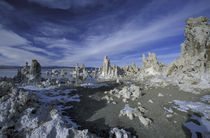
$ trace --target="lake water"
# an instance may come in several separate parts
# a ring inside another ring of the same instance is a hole
[[[52,69],[48,69],[44,68],[43,70],[42,68],[42,72],[41,76],[44,78],[56,78],[58,79],[63,78],[67,78],[71,81],[75,79],[70,75],[70,71],[71,73],[73,69],[71,68],[65,68],[64,71],[68,74],[63,77],[59,75],[58,76],[48,75],[46,73],[47,71],[50,72],[52,71]],[[17,75],[18,69],[0,69],[0,77],[5,77],[12,78]],[[84,81],[87,83],[91,82],[95,82],[96,80],[95,78],[87,77]],[[60,69],[56,69],[60,72],[62,70]]]
[[[18,70],[19,69],[0,69],[0,77],[7,77],[11,78],[15,76],[17,74]]]
[[[18,69],[0,69],[0,77],[7,77],[11,78],[15,76],[16,74],[17,76]],[[46,73],[47,71],[50,72],[53,70],[51,69],[42,69],[42,77],[46,78],[51,77],[52,79],[52,76],[47,76]],[[71,75],[69,75],[72,70],[73,69],[65,69],[63,70],[68,73],[67,74],[65,77],[69,77]],[[60,69],[57,70],[60,71]]]

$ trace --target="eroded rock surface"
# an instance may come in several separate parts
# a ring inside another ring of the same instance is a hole
[[[150,53],[149,51],[148,57],[147,59],[144,53],[142,59],[143,60],[142,67],[142,73],[145,73],[147,75],[160,75],[162,73],[166,66],[162,63],[158,61],[155,53]]]
[[[131,100],[133,101],[141,97],[141,91],[139,86],[133,85],[129,85],[131,86],[125,86],[120,90],[115,88],[115,89],[108,91],[103,92],[106,94],[110,94],[108,95],[107,95],[101,99],[105,99],[109,102],[113,101],[113,97],[120,99],[122,99],[122,101],[126,103],[127,102],[129,101],[127,100]]]
[[[130,107],[127,103],[124,108],[124,109],[121,110],[119,116],[126,116],[131,120],[135,119],[134,118],[134,117],[138,117],[139,121],[145,126],[146,126],[146,127],[152,123],[151,119],[144,117],[143,115],[146,110],[141,106],[140,105],[136,108],[134,108]]]
[[[99,77],[99,78],[106,79],[111,79],[116,78],[114,79],[118,78],[118,77],[121,72],[122,75],[122,70],[119,68],[121,67],[119,67],[114,64],[113,67],[110,65],[110,61],[108,57],[106,55],[104,58],[103,66],[101,68],[101,73]]]
[[[19,82],[26,83],[36,82],[40,81],[41,77],[41,67],[40,63],[36,60],[32,60],[31,66],[28,66],[28,62],[26,62],[26,65],[18,71],[17,75],[14,79]]]
[[[200,86],[209,85],[210,83],[209,75],[210,69],[210,38],[210,25],[208,22],[208,18],[201,16],[202,17],[194,18],[190,18],[186,20],[185,35],[186,40],[181,45],[181,53],[180,57],[169,65],[166,72],[166,75],[177,79],[181,87],[182,85],[183,84],[192,85],[196,87],[200,87],[196,84],[200,84]],[[186,89],[184,90],[190,91],[190,89]],[[189,87],[185,85],[184,85],[184,87]]]

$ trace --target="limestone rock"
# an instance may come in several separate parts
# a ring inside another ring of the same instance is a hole
[[[138,108],[134,108],[130,107],[127,103],[124,108],[124,109],[121,110],[119,116],[126,116],[131,120],[133,120],[134,117],[138,117],[140,122],[146,127],[152,123],[151,119],[144,117],[143,114],[146,110],[142,107],[141,108],[140,104]]]
[[[109,133],[109,138],[135,138],[135,136],[132,136],[130,132],[126,131],[123,129],[116,128],[112,128]]]
[[[194,18],[190,18],[186,20],[185,35],[186,40],[181,45],[181,55],[177,62],[175,63],[179,65],[178,66],[182,65],[186,68],[190,68],[190,66],[197,69],[200,72],[204,72],[209,70],[210,68],[210,25],[208,22],[208,18],[201,16],[202,17]]]
[[[104,60],[102,68],[102,73],[104,76],[109,74],[110,71],[108,70],[112,69],[110,67],[110,61],[106,55],[104,58]]]
[[[8,94],[13,86],[12,87],[12,83],[4,81],[1,81],[0,84],[0,97],[4,96],[4,95]]]
[[[88,74],[88,73],[85,68],[85,65],[83,63],[80,68],[80,72],[83,76],[87,76]]]
[[[100,78],[107,79],[111,79],[116,78],[114,79],[118,78],[119,75],[122,74],[122,70],[119,68],[121,67],[119,67],[114,64],[113,67],[110,65],[110,61],[108,57],[106,55],[104,58],[103,66],[101,68],[101,73]]]
[[[29,78],[33,80],[34,79],[39,79],[41,75],[41,67],[40,63],[36,60],[32,60],[32,63],[30,67],[30,75],[32,76]]]
[[[163,63],[159,62],[158,61],[156,56],[155,53],[150,53],[149,51],[148,57],[147,59],[144,53],[142,59],[143,59],[142,68],[142,73],[144,73],[150,75],[156,75],[161,74],[165,67],[165,65]]]
[[[4,89],[6,84],[8,85],[6,89],[4,90],[7,90],[7,93],[0,98],[0,133],[5,135],[9,135],[9,136],[16,132],[14,131],[16,130],[10,130],[10,127],[14,127],[16,125],[15,123],[22,112],[27,108],[29,100],[30,101],[33,103],[35,100],[36,102],[36,97],[28,92],[23,92],[23,91],[13,87],[9,82],[4,82],[4,84],[1,83],[0,85],[2,86],[2,84]]]
[[[168,67],[166,72],[166,76],[168,76],[172,78],[177,78],[173,81],[177,81],[177,83],[180,87],[186,91],[193,91],[191,88],[198,86],[200,88],[204,86],[206,87],[210,84],[210,80],[208,76],[209,76],[210,70],[210,25],[208,22],[209,19],[205,17],[201,16],[202,17],[194,18],[190,18],[186,20],[185,32],[185,36],[186,40],[181,45],[181,53],[180,57],[171,63]]]
[[[136,63],[132,63],[132,68],[135,73],[137,73],[139,70],[138,65]]]
[[[51,74],[57,76],[59,75],[59,71],[56,69],[52,69]]]
[[[36,60],[32,60],[32,63],[30,67],[28,66],[28,62],[26,62],[26,65],[22,68],[20,70],[19,69],[17,74],[14,78],[14,80],[18,81],[19,82],[25,83],[37,81],[40,81],[41,75],[41,67],[40,63]]]
[[[130,66],[125,66],[123,67],[123,71],[124,71],[126,75],[132,75],[138,73],[139,71],[138,65],[136,63],[132,63],[132,65]]]
[[[108,93],[110,95],[123,100],[123,102],[127,102],[129,100],[133,100],[133,101],[141,97],[141,92],[140,87],[133,85],[129,86],[124,86],[121,90],[117,89],[116,88],[107,92],[106,90],[105,93],[106,94]],[[103,99],[106,99],[108,101],[113,101],[113,98],[106,95]]]
[[[63,76],[67,75],[67,73],[63,70],[65,69],[61,69],[60,75]]]
[[[75,72],[78,73],[79,73],[79,64],[77,63],[75,67]]]

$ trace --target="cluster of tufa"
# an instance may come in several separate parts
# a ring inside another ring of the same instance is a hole
[[[181,45],[181,54],[179,58],[170,64],[168,68],[167,75],[170,75],[179,71],[179,72],[183,73],[187,72],[202,73],[209,73],[210,69],[210,25],[208,22],[208,18],[202,16],[198,18],[190,18],[186,20],[185,35],[186,40]]]
[[[19,70],[17,76],[15,78],[16,81],[26,83],[35,82],[40,81],[41,75],[41,67],[40,63],[36,60],[32,60],[31,66],[28,65],[28,62],[26,62],[25,66]]]
[[[113,67],[110,65],[110,61],[106,55],[104,58],[103,66],[101,68],[101,77],[106,79],[106,78],[110,79],[108,78],[114,78],[112,77],[117,78],[119,75],[119,67],[114,64]]]
[[[166,83],[176,84],[180,87],[187,88],[191,88],[195,87],[205,89],[209,86],[210,82],[210,29],[209,18],[201,16],[197,18],[190,18],[186,20],[185,35],[186,40],[181,45],[181,53],[180,57],[171,63],[167,66],[157,60],[155,53],[149,53],[147,59],[144,53],[142,59],[142,67],[140,70],[134,62],[131,66],[126,66],[122,68],[118,67],[118,72],[121,71],[120,77],[117,78],[119,82],[119,80],[132,80],[137,81],[141,80],[146,81],[151,78],[157,78],[158,80],[167,81]],[[110,64],[110,61],[106,55],[103,63],[101,75],[104,79],[109,78],[116,79],[111,72],[112,68]],[[188,90],[185,91],[191,91],[190,89]]]

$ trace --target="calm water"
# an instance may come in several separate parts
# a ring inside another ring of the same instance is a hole
[[[44,68],[43,70],[42,68],[42,75],[40,75],[44,78],[59,78],[57,79],[62,78],[68,78],[69,80],[73,80],[72,76],[70,76],[70,71],[71,73],[73,69],[69,68],[65,68],[64,71],[68,74],[63,77],[59,75],[60,76],[56,76],[48,75],[47,77],[46,73],[47,71],[50,72],[52,71],[52,69],[48,69]],[[17,76],[18,69],[0,69],[0,77],[6,77],[13,78],[16,74]],[[91,78],[89,77],[85,79],[85,82],[95,82],[96,80],[95,78]],[[56,69],[60,72],[62,70],[60,69]]]
[[[12,78],[13,77],[17,74],[18,70],[19,69],[0,69],[0,77],[8,77]]]
[[[10,77],[10,78],[15,76],[16,74],[17,76],[18,69],[0,69],[0,77]],[[46,78],[51,77],[51,78],[54,76],[50,76],[52,75],[48,76],[46,74],[47,70],[49,72],[53,71],[51,70],[53,69],[42,69],[42,77]],[[69,78],[71,76],[69,75],[72,70],[73,69],[65,69],[63,70],[68,73],[67,74],[65,77]],[[55,76],[53,77],[55,77],[58,78],[62,76]],[[60,71],[60,69],[56,69],[59,71]]]

